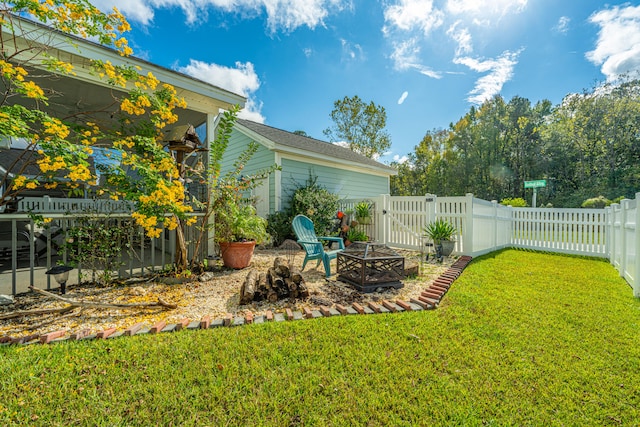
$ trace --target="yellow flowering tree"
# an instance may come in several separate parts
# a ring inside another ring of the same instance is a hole
[[[25,18],[40,22],[56,30],[82,38],[96,40],[126,56],[132,53],[126,39],[121,35],[131,29],[123,15],[115,7],[112,13],[104,13],[85,0],[21,0],[17,1],[0,1],[0,27],[2,31],[0,63],[0,137],[25,140],[26,147],[1,182],[3,191],[0,197],[0,206],[6,205],[27,189],[51,189],[63,184],[67,190],[78,190],[96,184],[96,173],[89,160],[96,148],[109,147],[108,153],[117,159],[99,170],[105,177],[105,185],[98,191],[116,200],[134,201],[135,210],[133,217],[150,237],[158,237],[163,226],[169,229],[180,229],[183,222],[191,223],[196,221],[186,219],[191,208],[185,204],[185,190],[176,165],[170,153],[162,148],[162,129],[177,121],[176,108],[185,108],[186,104],[171,85],[163,84],[151,73],[144,75],[135,67],[103,61],[92,61],[93,73],[114,87],[113,96],[120,109],[107,121],[92,120],[79,109],[69,114],[74,120],[67,120],[52,113],[43,74],[47,72],[50,76],[75,75],[74,64],[61,60],[55,49],[21,29]],[[178,271],[187,267],[186,246],[182,232],[178,233],[179,238]],[[27,173],[30,165],[37,166],[37,173]]]

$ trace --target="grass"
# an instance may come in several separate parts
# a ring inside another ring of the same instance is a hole
[[[640,301],[634,299],[630,288],[606,261],[506,249],[472,261],[436,311],[382,315],[341,317],[109,340],[50,345],[0,348],[0,425],[218,425],[294,426],[537,425],[636,425],[640,415]]]

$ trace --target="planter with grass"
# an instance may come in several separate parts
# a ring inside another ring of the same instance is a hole
[[[424,234],[433,241],[436,251],[436,258],[440,258],[444,256],[449,256],[453,252],[455,245],[453,238],[457,231],[455,227],[447,221],[443,219],[438,219],[431,222],[424,228]]]
[[[355,220],[359,223],[365,225],[371,224],[371,212],[372,204],[366,201],[362,201],[356,204],[354,209],[355,213]]]

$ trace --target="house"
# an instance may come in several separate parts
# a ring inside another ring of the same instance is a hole
[[[214,122],[220,110],[228,110],[234,105],[245,106],[246,98],[211,84],[139,58],[122,56],[115,50],[97,43],[57,31],[47,26],[11,14],[12,25],[0,25],[0,33],[3,43],[3,50],[10,56],[16,52],[21,52],[15,57],[31,70],[29,77],[42,87],[49,98],[48,105],[40,107],[54,117],[64,118],[71,123],[76,116],[109,126],[119,126],[116,119],[119,105],[113,98],[125,95],[117,86],[110,85],[93,70],[91,64],[93,60],[109,61],[111,64],[134,67],[142,74],[152,73],[160,82],[172,85],[187,104],[186,108],[177,108],[178,121],[165,129],[168,134],[189,124],[195,126],[206,143],[214,139]],[[17,170],[9,160],[17,153],[16,148],[24,149],[26,144],[8,140],[0,135],[0,156],[3,160],[0,170],[0,183],[6,174],[10,180]],[[49,57],[59,59],[73,65],[73,75],[59,75],[52,79],[52,72],[47,70],[45,65],[40,64],[43,44],[47,46],[46,52]],[[18,102],[32,108],[34,104],[32,100],[13,98]],[[0,94],[6,91],[5,83],[0,79]],[[9,184],[8,180],[0,190],[0,197]],[[37,171],[30,170],[29,175],[35,175]],[[33,191],[31,196],[40,196]]]
[[[70,124],[88,122],[99,123],[102,129],[119,129],[118,114],[120,106],[117,100],[125,95],[120,87],[108,84],[92,67],[93,61],[97,60],[134,69],[144,75],[151,73],[163,84],[168,84],[175,88],[177,97],[185,99],[187,107],[174,109],[179,121],[165,128],[167,145],[175,131],[193,124],[205,145],[214,140],[214,122],[221,110],[228,110],[236,104],[243,108],[247,98],[214,85],[136,57],[123,57],[115,50],[97,43],[57,31],[45,25],[14,15],[2,14],[3,23],[0,27],[3,59],[22,66],[29,71],[28,80],[32,80],[41,87],[49,99],[47,103],[35,104],[34,100],[15,96],[4,96],[2,105],[21,104],[29,108],[38,108]],[[56,222],[70,228],[74,217],[66,214],[95,210],[105,213],[116,212],[122,207],[109,199],[91,200],[91,189],[79,197],[71,199],[60,187],[56,190],[31,189],[12,194],[12,181],[17,176],[37,177],[40,173],[39,168],[23,161],[28,158],[36,159],[37,148],[23,140],[9,139],[0,134],[0,293],[14,293],[26,291],[28,285],[49,286],[44,274],[34,274],[41,254],[46,261],[40,265],[56,263],[54,249],[46,246],[55,239],[45,239],[45,251],[41,252],[41,243],[32,219],[26,212],[43,213]],[[175,231],[167,231],[157,244],[149,249],[142,240],[137,256],[129,260],[129,273],[136,268],[165,264],[174,257],[169,252],[175,248]],[[73,66],[72,74],[56,74],[45,65],[48,59],[57,59]],[[94,147],[93,165],[97,168],[104,159],[103,150],[109,150],[111,141],[103,140],[100,148]],[[191,194],[202,200],[207,194],[206,188],[196,183],[187,186]],[[207,156],[195,153],[184,162],[193,165]],[[9,92],[6,79],[0,79],[0,95]],[[213,250],[205,244],[198,249],[202,252]],[[197,230],[193,227],[187,231],[195,234]]]
[[[244,171],[248,176],[276,164],[282,169],[273,173],[254,189],[254,197],[258,213],[263,216],[282,210],[294,191],[305,184],[312,177],[318,178],[316,183],[344,199],[361,199],[390,193],[390,176],[397,174],[395,169],[343,147],[316,139],[300,135],[244,119],[237,119],[227,150],[223,159],[222,170],[229,170],[237,158],[253,140],[258,143],[258,150],[245,167]]]

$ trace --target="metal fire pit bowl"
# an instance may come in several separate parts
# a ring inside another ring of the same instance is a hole
[[[358,291],[366,293],[374,291],[379,288],[387,288],[392,287],[398,290],[404,286],[401,280],[404,276],[404,270],[405,258],[401,256],[383,244],[370,242],[354,242],[343,251],[337,254],[337,264],[338,280],[352,284]]]

